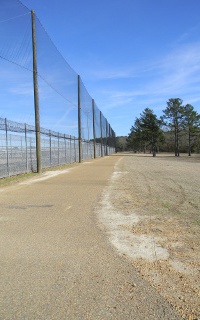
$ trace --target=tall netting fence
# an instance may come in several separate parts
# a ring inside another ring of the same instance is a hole
[[[38,83],[40,112],[40,120],[41,126],[60,132],[66,132],[77,137],[78,119],[77,115],[78,111],[78,75],[68,64],[55,46],[37,17],[36,18],[36,28],[37,50]]]
[[[37,78],[38,86],[40,127],[49,129],[40,129],[41,144],[41,162],[42,168],[106,155],[115,152],[111,140],[112,132],[107,121],[98,108],[81,80],[79,89],[79,77],[62,56],[35,14],[31,11],[18,0],[1,0],[0,9],[0,66],[1,70],[0,77],[0,100],[1,110],[0,114],[1,120],[0,142],[1,154],[0,158],[2,169],[0,177],[25,172],[37,170],[37,153],[38,147],[35,136],[35,102],[33,74],[35,70],[33,64],[33,16],[35,25],[37,56]],[[82,117],[78,117],[80,107]],[[17,123],[15,131],[12,123]],[[6,125],[5,118],[9,120]]]
[[[96,150],[96,156],[99,157],[102,155],[102,147],[101,149],[102,144],[101,129],[101,113],[95,103],[94,105],[94,113],[95,129],[95,134]]]
[[[80,100],[81,106],[80,104],[81,112],[81,126],[82,146],[82,158],[84,159],[88,159],[93,157],[94,153],[94,146],[93,125],[93,114],[92,103],[92,99],[84,85],[82,81],[80,83]]]
[[[27,122],[34,125],[34,109],[33,107],[34,103],[33,82],[32,67],[33,63],[32,54],[32,40],[31,17],[30,10],[24,6],[19,1],[7,0],[1,0],[0,7],[0,70],[1,68],[0,77],[0,86],[1,90],[0,99],[0,103],[1,107],[0,116],[8,118],[15,121],[19,121]]]
[[[102,132],[102,136],[103,152],[103,156],[107,155],[108,152],[107,147],[107,122],[106,118],[102,115],[101,116],[101,122]]]

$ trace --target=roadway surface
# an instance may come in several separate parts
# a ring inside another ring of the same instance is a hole
[[[58,319],[65,320],[106,319],[165,320],[180,319],[171,307],[148,283],[143,280],[133,267],[130,261],[120,256],[110,244],[106,234],[98,226],[98,221],[95,211],[104,188],[108,184],[116,163],[121,156],[111,156],[109,157],[90,161],[74,167],[67,172],[47,179],[34,178],[0,189],[0,274],[1,278],[0,299],[0,319],[6,320],[10,319],[41,320]]]

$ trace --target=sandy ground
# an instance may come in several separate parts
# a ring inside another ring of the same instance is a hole
[[[200,199],[199,195],[200,185],[200,157],[196,156],[189,157],[185,155],[177,158],[172,155],[159,155],[155,158],[149,155],[139,154],[126,154],[115,164],[115,170],[109,183],[103,193],[99,208],[97,208],[100,226],[108,235],[110,241],[120,254],[129,259],[142,277],[150,283],[177,311],[182,318],[190,320],[200,319]]]

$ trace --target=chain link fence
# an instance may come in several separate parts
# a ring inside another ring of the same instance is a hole
[[[1,70],[0,79],[0,103],[1,107],[0,120],[0,177],[31,171],[38,171],[38,158],[42,168],[94,158],[107,155],[115,151],[115,134],[107,120],[97,106],[94,100],[89,94],[80,77],[71,67],[58,50],[34,12],[17,0],[1,0],[0,21],[0,66]],[[35,75],[37,75],[38,105],[38,122],[36,117]],[[37,64],[36,72],[34,61],[36,57]],[[40,135],[40,140],[38,143],[38,131]],[[34,47],[37,53],[35,57]],[[59,132],[66,132],[66,135]],[[35,34],[35,41],[33,40]]]
[[[0,178],[6,177],[19,174],[37,171],[36,146],[35,127],[30,125],[19,123],[5,119],[0,118]],[[46,168],[71,163],[78,162],[79,156],[78,138],[74,136],[64,134],[41,128],[40,135],[41,133],[41,156],[42,168]],[[82,142],[82,158],[83,160],[94,158],[94,139],[89,141],[84,139]],[[96,143],[96,157],[101,157],[101,143]],[[114,147],[108,147],[108,154],[114,153]],[[106,149],[104,145],[102,149]]]

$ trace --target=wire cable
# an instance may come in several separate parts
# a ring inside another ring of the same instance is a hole
[[[10,18],[5,20],[0,21],[0,23],[2,23],[10,21],[21,17],[27,15],[31,13],[29,12],[27,13],[13,17]]]

